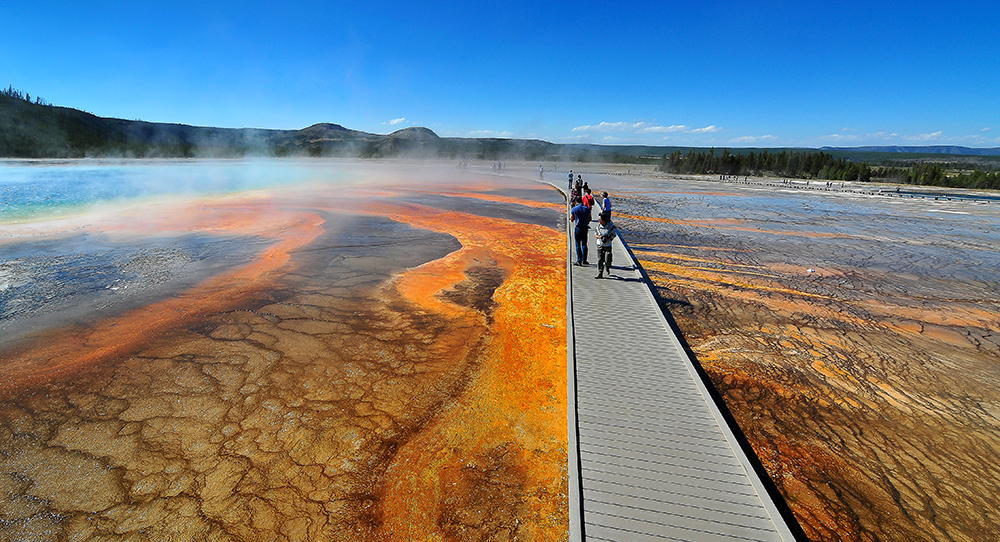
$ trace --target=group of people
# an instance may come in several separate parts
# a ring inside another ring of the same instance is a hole
[[[576,266],[589,266],[588,255],[588,234],[593,215],[593,209],[597,206],[597,202],[588,185],[579,174],[574,185],[572,169],[569,173],[569,182],[571,189],[570,199],[573,205],[570,215],[572,220],[575,224],[574,236],[576,245]],[[602,279],[606,270],[610,276],[612,261],[612,242],[617,234],[617,229],[611,221],[611,203],[607,191],[601,193],[602,200],[599,207],[598,224],[595,230],[595,235],[598,252],[598,279]]]

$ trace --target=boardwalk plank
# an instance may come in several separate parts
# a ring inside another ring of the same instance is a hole
[[[716,469],[725,469],[741,473],[742,468],[737,459],[730,455],[716,454],[709,455],[697,447],[665,446],[641,442],[607,439],[595,436],[587,435],[580,440],[581,449],[590,451],[595,450],[605,451],[609,453],[619,452],[624,453],[634,452],[640,456],[657,457],[669,457],[674,460],[690,464],[707,466]]]
[[[646,470],[591,460],[583,470],[585,485],[590,479],[601,480],[618,480],[624,485],[631,485],[669,491],[675,490],[679,493],[696,493],[734,502],[759,506],[761,501],[750,485],[738,485],[685,475],[677,472],[665,470]]]
[[[592,474],[585,482],[585,486],[588,490],[601,491],[614,494],[629,493],[638,497],[660,502],[665,506],[695,506],[707,509],[724,511],[729,513],[769,518],[761,510],[759,498],[754,494],[737,495],[729,493],[720,498],[719,492],[698,486],[686,485],[658,485],[647,480],[627,478],[619,475],[613,475],[591,470]]]
[[[750,541],[769,542],[780,541],[779,535],[774,529],[762,530],[739,524],[731,524],[716,520],[686,515],[682,513],[662,510],[657,511],[635,508],[620,504],[594,502],[592,508],[585,511],[584,520],[589,534],[592,525],[606,525],[633,532],[642,532],[685,540],[728,540],[745,542]]]
[[[770,532],[774,530],[770,517],[762,513],[757,514],[749,513],[760,508],[736,509],[732,506],[711,506],[718,503],[710,503],[698,500],[684,494],[682,499],[677,499],[675,494],[654,490],[645,490],[624,486],[617,487],[606,484],[599,488],[597,484],[590,484],[584,488],[589,497],[598,501],[641,511],[646,519],[652,518],[657,514],[662,514],[662,509],[665,505],[669,506],[669,513],[682,517],[710,523],[721,523],[738,529],[743,527],[762,532]]]
[[[595,280],[596,267],[571,267],[571,298],[573,405],[577,455],[579,468],[583,531],[587,540],[672,540],[793,541],[791,533],[741,455],[690,364],[656,306],[637,268],[616,265],[613,279]],[[632,262],[623,245],[615,243],[615,261]]]

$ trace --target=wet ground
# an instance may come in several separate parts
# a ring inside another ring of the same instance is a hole
[[[0,540],[556,540],[566,538],[565,345],[565,249],[563,199],[557,191],[536,183],[416,165],[334,167],[327,183],[322,169],[310,161],[307,183],[216,195],[166,195],[25,220],[24,215],[0,227],[2,322],[17,334],[5,334],[0,357]]]
[[[611,191],[619,228],[659,290],[663,307],[673,316],[699,363],[703,366],[808,536],[815,540],[991,540],[1000,534],[1000,346],[1000,206],[989,203],[862,193],[862,186],[827,191],[818,186],[792,188],[775,181],[764,185],[720,182],[716,179],[657,179],[583,174],[594,189]]]

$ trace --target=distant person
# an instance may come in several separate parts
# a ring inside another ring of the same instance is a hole
[[[570,195],[570,201],[574,203],[577,199],[581,197],[581,187],[579,183],[578,183],[572,187]]]
[[[612,251],[613,240],[617,234],[617,228],[603,212],[599,218],[599,223],[595,231],[596,243],[598,251],[598,263],[599,273],[595,278],[599,279],[603,278],[605,269],[610,277],[611,266],[613,258]]]
[[[568,188],[572,190],[573,184],[573,172],[571,169],[568,174]]]
[[[601,215],[606,217],[609,221],[611,216],[611,202],[607,191],[603,191],[602,194],[601,211]]]
[[[539,167],[539,178],[540,180],[544,180],[544,167],[545,166],[541,165]]]
[[[571,220],[576,223],[574,234],[577,258],[576,265],[581,266],[589,265],[587,258],[587,235],[591,218],[590,209],[582,204],[582,199],[578,198],[573,201],[575,205],[571,212]]]

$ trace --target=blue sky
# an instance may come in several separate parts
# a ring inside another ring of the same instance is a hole
[[[955,144],[979,147],[1000,147],[1000,2],[853,2],[711,2],[389,2],[374,0],[343,2],[57,2],[0,0],[0,87],[10,85],[51,102],[103,116],[208,126],[294,129],[325,121],[379,134],[410,126],[426,126],[443,136],[536,138],[556,142],[749,147]]]

